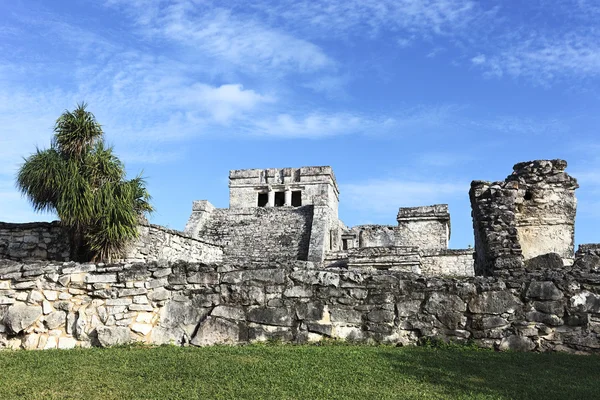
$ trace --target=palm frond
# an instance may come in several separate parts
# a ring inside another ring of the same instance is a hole
[[[55,134],[53,143],[59,152],[69,157],[81,158],[84,154],[88,152],[95,142],[102,138],[103,133],[101,126],[96,120],[94,115],[86,110],[87,104],[82,103],[72,112],[67,110],[60,116],[56,122],[54,130]]]
[[[18,172],[16,185],[19,190],[30,200],[35,211],[55,211],[57,202],[66,180],[66,162],[54,148],[44,150],[37,149],[35,153],[25,159]]]

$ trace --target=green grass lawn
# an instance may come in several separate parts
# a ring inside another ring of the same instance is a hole
[[[600,399],[600,357],[562,354],[505,353],[457,347],[445,348],[415,347],[403,348],[376,346],[335,345],[317,346],[265,346],[254,345],[234,347],[187,348],[168,347],[148,348],[140,347],[55,351],[0,351],[0,399],[185,399],[208,398],[277,398],[326,399],[345,398],[377,399],[388,398],[429,399],[463,398],[468,399]]]

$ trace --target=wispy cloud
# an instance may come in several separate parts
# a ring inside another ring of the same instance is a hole
[[[279,74],[289,69],[294,71],[307,72],[333,66],[334,62],[316,45],[306,40],[300,39],[281,30],[267,25],[247,14],[235,14],[230,10],[214,5],[192,1],[179,1],[169,4],[155,5],[145,12],[137,13],[139,9],[147,9],[147,5],[139,2],[119,2],[111,1],[109,5],[124,7],[133,7],[136,20],[145,35],[161,37],[181,46],[185,46],[194,53],[228,62],[256,73],[266,69]]]
[[[477,2],[469,0],[358,0],[338,1],[334,0],[314,1],[296,1],[287,0],[274,3],[260,1],[253,3],[253,7],[270,16],[272,21],[282,23],[297,31],[313,36],[332,35],[350,37],[367,34],[373,37],[385,32],[402,32],[402,40],[410,40],[410,36],[453,35],[462,31],[485,13]]]
[[[588,33],[574,33],[564,37],[535,36],[531,38],[512,45],[494,54],[487,55],[481,54],[472,59],[472,63],[483,69],[488,76],[502,77],[504,75],[521,78],[525,78],[539,84],[547,85],[558,80],[570,80],[574,78],[595,78],[600,76],[600,34],[592,31]]]

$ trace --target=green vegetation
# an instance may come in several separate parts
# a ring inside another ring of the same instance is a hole
[[[72,251],[72,259],[83,261],[106,259],[120,255],[129,241],[138,236],[137,225],[144,213],[153,211],[149,201],[150,197],[146,189],[144,180],[140,176],[126,181],[124,165],[113,153],[112,147],[107,147],[104,142],[102,129],[92,113],[86,111],[86,104],[80,104],[73,112],[65,111],[57,120],[54,129],[55,134],[49,149],[37,151],[26,159],[18,172],[17,185],[21,192],[27,196],[36,211],[55,212],[70,232]]]
[[[0,398],[53,399],[140,399],[263,398],[337,399],[348,398],[374,399],[395,398],[418,399],[600,399],[600,358],[596,356],[580,356],[565,354],[505,353],[456,347],[435,348],[427,347],[402,348],[379,346],[332,345],[318,346],[265,346],[254,345],[234,347],[187,348],[165,347],[151,348],[137,347],[56,351],[0,351]]]

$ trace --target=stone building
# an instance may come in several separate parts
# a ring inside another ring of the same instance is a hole
[[[284,260],[295,259],[333,266],[364,266],[437,275],[473,275],[473,251],[468,249],[462,250],[447,250],[450,234],[450,218],[447,205],[440,205],[400,208],[397,217],[398,226],[366,225],[349,228],[338,218],[339,190],[332,168],[326,166],[296,168],[232,170],[229,175],[230,206],[226,209],[217,209],[206,200],[195,201],[185,231],[186,235],[223,246],[225,257],[262,262],[266,260]]]

